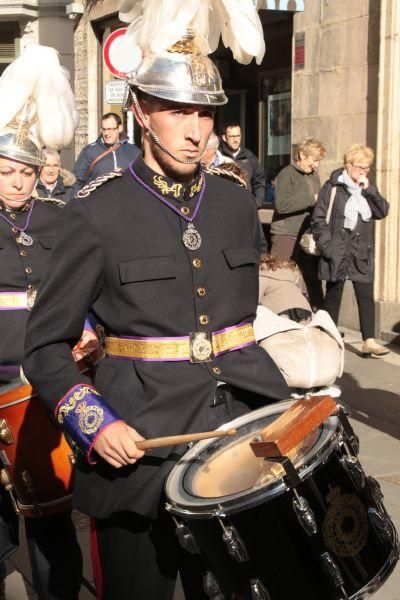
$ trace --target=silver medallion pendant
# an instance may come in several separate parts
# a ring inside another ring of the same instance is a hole
[[[182,240],[185,247],[189,250],[195,251],[199,249],[201,245],[201,236],[199,232],[195,229],[193,224],[189,222],[187,230],[183,234]]]
[[[16,237],[16,242],[25,246],[30,246],[33,244],[33,240],[32,237],[31,237],[24,232],[21,232],[17,238]]]

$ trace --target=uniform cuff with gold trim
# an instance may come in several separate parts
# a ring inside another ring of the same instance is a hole
[[[89,463],[95,464],[95,461],[91,457],[93,446],[98,436],[102,430],[114,422],[122,420],[112,409],[101,396],[92,386],[85,384],[78,384],[69,390],[65,396],[59,401],[55,410],[55,416],[57,421],[70,435],[80,450],[86,457]]]

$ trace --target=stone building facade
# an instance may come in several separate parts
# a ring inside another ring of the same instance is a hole
[[[245,144],[258,154],[268,176],[289,163],[292,146],[308,134],[322,140],[328,149],[320,170],[322,182],[341,163],[344,150],[350,143],[358,142],[372,146],[376,151],[373,177],[391,205],[389,217],[375,226],[377,336],[389,341],[400,340],[400,212],[398,196],[400,157],[400,89],[400,1],[392,0],[308,0],[293,2],[282,0],[265,0],[261,15],[266,41],[266,54],[262,65],[240,66],[232,60],[229,53],[221,45],[214,57],[220,69],[230,102],[217,119],[217,130],[225,120],[237,119],[245,131]],[[101,114],[109,110],[120,111],[120,106],[107,105],[104,98],[104,85],[112,77],[103,64],[102,49],[106,37],[114,30],[125,25],[118,20],[119,0],[101,0],[85,11],[75,28],[75,87],[81,120],[76,136],[75,152],[97,137]],[[355,328],[358,318],[352,290],[350,285],[345,293],[340,320],[342,325]]]

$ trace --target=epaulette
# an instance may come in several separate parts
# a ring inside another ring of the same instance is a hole
[[[216,175],[230,180],[243,187],[246,189],[247,188],[246,181],[232,171],[226,169],[222,166],[218,167],[207,165],[204,169],[205,172],[212,175]]]
[[[36,196],[32,195],[35,199],[45,203],[49,203],[59,207],[63,207],[67,204],[66,202],[60,199],[49,197],[41,197],[37,195]]]
[[[78,191],[75,197],[78,198],[84,198],[88,196],[96,189],[102,185],[106,182],[110,180],[123,175],[123,169],[117,169],[109,173],[102,175],[91,181],[86,184],[82,189]]]

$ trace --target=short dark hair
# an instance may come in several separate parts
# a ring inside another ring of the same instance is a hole
[[[238,122],[234,121],[224,124],[222,131],[222,135],[226,135],[227,129],[230,128],[238,127],[241,128],[240,124]]]
[[[113,112],[108,112],[103,115],[101,121],[111,118],[114,118],[115,121],[117,126],[118,126],[122,125],[122,121],[119,115]]]

